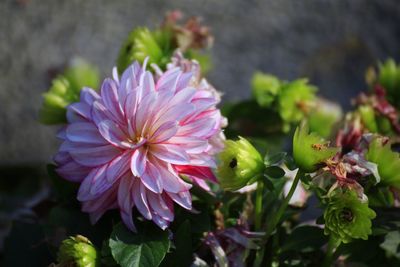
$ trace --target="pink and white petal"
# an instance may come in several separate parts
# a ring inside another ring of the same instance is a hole
[[[124,100],[128,93],[138,86],[139,86],[139,81],[140,77],[143,72],[143,70],[141,66],[136,61],[126,69],[123,73],[121,77],[120,84],[119,93],[121,101],[122,100]]]
[[[124,111],[125,115],[128,120],[134,120],[137,108],[138,100],[136,91],[130,91],[127,96],[124,103]]]
[[[131,152],[127,150],[122,154],[113,159],[109,164],[106,171],[106,177],[108,182],[112,183],[117,180],[124,174],[129,171],[130,168]]]
[[[88,87],[85,87],[81,90],[80,97],[81,102],[88,104],[89,106],[93,104],[93,102],[99,99],[100,99],[100,97],[98,93],[94,90]]]
[[[168,90],[174,92],[176,91],[176,87],[180,77],[182,73],[180,69],[178,68],[173,68],[171,69],[170,69],[163,74],[157,82],[156,86],[156,90],[159,91]]]
[[[137,149],[136,149],[132,155],[131,160],[131,165],[130,163],[131,170],[134,176],[141,177],[146,170],[147,160],[147,149],[141,147]]]
[[[152,210],[153,210],[153,214],[155,213],[164,219],[168,221],[172,221],[174,217],[174,215],[173,210],[170,210],[168,206],[164,201],[164,200],[160,194],[157,194],[150,192],[148,194],[148,202]]]
[[[88,201],[83,202],[82,205],[82,211],[85,212],[89,212],[90,214],[91,223],[93,224],[97,222],[100,217],[108,210],[113,209],[118,207],[117,202],[117,190],[118,186],[114,186],[114,187],[98,197],[98,198]]]
[[[146,170],[140,177],[140,178],[142,182],[147,188],[149,190],[155,193],[161,193],[163,190],[163,185],[162,178],[158,169],[154,166],[150,160],[146,162]]]
[[[158,160],[152,160],[157,168],[160,172],[162,178],[163,186],[164,190],[168,192],[175,193],[181,192],[184,191],[188,191],[191,187],[191,185],[180,178],[176,172],[172,167],[170,164],[165,163]]]
[[[209,186],[204,180],[200,179],[197,178],[193,176],[189,176],[190,179],[192,179],[193,183],[201,188],[206,191],[211,191],[211,188]]]
[[[72,182],[82,182],[84,178],[88,175],[91,169],[92,168],[85,167],[80,165],[71,159],[70,160],[70,161],[62,165],[56,169],[56,172],[63,178]]]
[[[169,103],[170,106],[178,105],[184,103],[190,103],[196,93],[196,89],[192,87],[188,87],[176,93]]]
[[[180,145],[184,148],[187,153],[192,154],[196,154],[200,153],[205,152],[208,147],[208,141],[202,138],[189,136],[173,136],[172,138],[168,139],[167,143],[171,144]]]
[[[131,195],[132,181],[134,178],[131,176],[124,176],[120,181],[118,191],[118,203],[121,217],[125,225],[132,231],[136,232],[136,229],[133,222],[132,211],[134,204],[134,203],[133,199]]]
[[[53,160],[56,164],[56,165],[60,166],[70,162],[72,159],[69,154],[68,152],[63,151],[59,151],[54,157],[53,155]]]
[[[154,92],[155,90],[154,78],[150,71],[145,71],[143,75],[142,74],[140,83],[143,87],[145,89],[144,94],[145,95],[146,95],[151,92]]]
[[[123,123],[123,111],[119,101],[118,91],[118,87],[115,81],[111,79],[107,78],[103,81],[103,83],[101,87],[101,99],[104,105],[107,109],[113,116],[115,120],[119,123]]]
[[[74,148],[69,151],[72,158],[77,162],[82,165],[90,167],[94,167],[105,164],[109,162],[121,153],[118,149],[111,145],[105,145],[101,146],[83,147],[85,146]]]
[[[68,106],[66,115],[68,123],[75,122],[79,122],[91,121],[91,106],[85,103],[81,102],[76,102],[78,103],[73,103]]]
[[[106,178],[105,177],[105,166],[101,166],[103,167],[92,169],[92,170],[84,179],[80,186],[78,191],[77,198],[80,201],[88,201],[99,197],[92,193],[91,194],[93,184],[98,180]]]
[[[199,137],[208,138],[214,134],[216,130],[215,129],[218,122],[207,117],[194,121],[191,122],[181,126],[178,131],[177,135],[180,136],[192,136]]]
[[[168,228],[170,222],[166,220],[160,216],[156,214],[153,214],[153,216],[152,221],[163,230],[166,230],[164,229]]]
[[[149,220],[153,219],[152,218],[152,214],[149,207],[147,200],[147,194],[148,190],[146,188],[141,182],[139,178],[135,178],[133,188],[132,186],[131,197],[133,198],[135,205],[137,209],[142,215],[144,217]]]
[[[104,120],[98,124],[98,130],[103,138],[113,145],[122,148],[130,148],[134,146],[131,143],[127,142],[128,138],[127,136],[120,128],[116,123],[110,120]]]
[[[200,166],[212,168],[216,168],[217,167],[216,164],[215,159],[207,153],[202,153],[198,154],[190,154],[190,164],[188,165],[196,166]]]
[[[99,101],[95,101],[92,106],[91,112],[91,116],[93,121],[96,125],[105,120],[107,120],[111,119],[115,120],[114,116],[108,112],[107,108]]]
[[[187,87],[188,87],[189,83],[193,76],[193,72],[185,72],[184,74],[183,72],[179,79],[176,86],[176,91],[178,92]]]
[[[184,192],[175,193],[171,193],[167,192],[167,195],[176,203],[186,209],[191,210],[192,208],[192,202],[191,195],[189,191],[182,191]]]
[[[108,165],[103,165],[103,166],[99,168],[97,173],[95,177],[93,178],[92,183],[90,187],[90,194],[94,196],[97,196],[103,193],[110,188],[113,184],[114,183],[110,182],[106,179],[106,176]]]
[[[118,88],[120,84],[119,83],[119,77],[117,67],[114,66],[112,70],[112,76],[114,80],[118,86]]]
[[[173,164],[185,165],[189,164],[190,159],[188,155],[185,150],[181,147],[177,145],[167,144],[156,144],[154,145],[150,145],[150,153],[159,159]]]
[[[178,125],[176,121],[167,121],[159,127],[153,132],[152,130],[151,132],[152,134],[148,141],[151,143],[160,143],[164,142],[168,140],[176,134],[178,130]]]
[[[161,114],[157,120],[155,127],[158,127],[163,123],[167,121],[180,121],[184,118],[191,115],[196,112],[195,108],[192,104],[188,104],[182,103],[183,104],[176,105],[171,107]]]
[[[61,140],[65,140],[66,138],[66,130],[67,126],[65,126],[61,127],[58,131],[57,130],[56,137]]]
[[[201,166],[185,166],[175,165],[174,167],[179,174],[183,174],[193,176],[200,179],[207,180],[211,181],[215,183],[218,183],[217,179],[214,174],[211,170],[210,168]]]
[[[142,99],[141,99],[138,105],[137,111],[135,115],[135,122],[136,134],[141,135],[143,131],[143,129],[147,121],[153,119],[151,115],[151,114],[154,110],[154,106],[156,101],[157,95],[157,94],[152,92],[148,94]]]
[[[191,104],[194,105],[195,109],[195,112],[194,112],[189,116],[185,118],[185,122],[193,120],[196,117],[203,112],[207,111],[209,109],[214,107],[217,103],[217,102],[215,99],[211,98],[205,98],[203,99],[196,99],[192,100]]]
[[[75,142],[91,144],[100,145],[106,145],[107,143],[105,139],[99,134],[99,130],[97,128],[93,123],[89,122],[76,122],[68,125],[66,129],[66,136],[68,140]]]

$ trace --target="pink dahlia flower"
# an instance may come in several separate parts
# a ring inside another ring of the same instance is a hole
[[[224,120],[216,106],[218,101],[211,92],[192,85],[191,80],[193,73],[182,71],[180,67],[171,68],[164,73],[159,73],[156,78],[148,71],[135,62],[119,78],[114,68],[114,79],[108,78],[104,80],[99,94],[89,88],[82,89],[80,101],[69,106],[67,113],[68,123],[58,136],[64,140],[55,159],[58,166],[57,172],[67,180],[80,183],[77,199],[82,202],[82,210],[89,213],[93,224],[109,209],[119,209],[122,219],[128,228],[135,232],[132,216],[132,211],[134,207],[141,213],[143,217],[155,223],[164,230],[174,218],[174,202],[187,209],[191,209],[190,181],[208,190],[207,181],[217,182],[211,170],[215,166],[214,155],[218,149],[214,148],[215,139],[221,139],[221,128]],[[182,175],[186,177],[186,181],[182,179]]]

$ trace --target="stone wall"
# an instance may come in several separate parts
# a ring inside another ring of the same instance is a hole
[[[81,56],[100,67],[103,75],[110,74],[121,42],[133,27],[142,25],[157,26],[166,10],[179,9],[189,15],[201,15],[212,28],[216,38],[213,53],[215,67],[209,78],[216,87],[225,93],[225,100],[235,100],[249,97],[249,79],[255,70],[270,72],[286,79],[291,79],[301,76],[310,77],[311,82],[320,87],[320,93],[349,107],[349,99],[364,88],[363,73],[366,67],[389,56],[400,59],[400,3],[396,0],[302,0],[278,0],[274,1],[248,0],[179,0],[175,1],[151,0],[124,0],[120,1],[100,0],[1,0],[0,6],[0,165],[47,162],[56,150],[57,143],[54,137],[55,128],[42,126],[37,123],[37,112],[41,103],[41,94],[49,85],[49,72],[63,65],[73,56]]]

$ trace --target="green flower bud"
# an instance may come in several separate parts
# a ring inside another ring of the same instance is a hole
[[[275,100],[280,91],[281,87],[281,81],[276,77],[272,75],[268,74],[264,74],[260,72],[258,72],[253,75],[251,82],[253,94],[258,104],[262,107],[270,107]]]
[[[39,112],[39,118],[42,123],[47,124],[55,124],[62,123],[66,122],[66,106],[73,100],[69,98],[68,93],[67,93],[70,87],[69,83],[64,77],[60,76],[52,81],[52,85],[49,90],[49,91],[43,94],[43,103],[41,108]]]
[[[338,148],[334,148],[328,147],[328,143],[320,136],[314,132],[309,133],[309,128],[307,123],[302,123],[296,130],[294,135],[293,142],[293,156],[295,161],[299,168],[306,172],[313,172],[318,169],[318,165],[322,163],[326,160],[334,156],[338,152]]]
[[[154,63],[163,69],[170,60],[174,48],[171,45],[171,33],[168,29],[152,32],[147,28],[138,28],[131,32],[121,47],[117,61],[118,72],[123,72],[133,61],[137,61],[141,64],[147,56],[149,59],[149,64]]]
[[[80,59],[75,59],[72,63],[71,67],[67,68],[62,75],[60,75],[52,81],[52,85],[48,91],[43,94],[43,103],[39,113],[39,120],[45,124],[57,124],[66,122],[66,106],[79,100],[80,90],[85,86],[93,88],[97,88],[99,83],[99,74],[97,69]]]
[[[63,75],[70,85],[70,92],[71,96],[75,101],[79,101],[80,92],[83,87],[87,87],[97,89],[100,83],[100,77],[99,70],[94,66],[90,64],[84,60],[80,58],[75,58],[77,59],[72,60],[71,65],[64,71]]]
[[[308,115],[307,117],[311,131],[317,133],[323,137],[326,138],[332,135],[332,131],[335,124],[341,119],[342,115],[342,111],[340,106],[322,99],[318,99],[316,102],[316,105]]]
[[[279,114],[283,121],[288,123],[297,122],[301,121],[304,117],[311,109],[315,103],[315,97],[316,87],[309,85],[307,79],[299,79],[292,82],[285,84],[282,88],[281,92],[279,96]]]
[[[371,106],[367,105],[361,105],[358,109],[358,113],[360,114],[361,120],[363,124],[370,132],[374,133],[378,132],[378,127],[375,115],[375,111],[374,110]]]
[[[392,151],[389,143],[385,144],[383,138],[378,137],[373,139],[369,146],[368,151],[365,156],[367,160],[374,163],[378,166],[378,170],[381,180],[380,182],[385,185],[393,186],[400,189],[400,160],[399,153]]]
[[[235,191],[247,185],[252,182],[254,182],[263,175],[264,167],[263,159],[259,153],[246,139],[239,137],[239,141],[228,140],[226,141],[224,150],[218,155],[219,163],[217,170],[217,176],[221,186],[224,190]]]
[[[387,93],[388,100],[395,106],[400,107],[400,66],[395,64],[397,63],[392,59],[387,59],[384,63],[379,65],[378,83],[386,89]]]
[[[93,245],[86,237],[80,235],[76,235],[78,236],[66,238],[61,244],[57,258],[60,264],[71,264],[71,266],[84,267],[93,267],[98,266],[97,253],[96,249]]]
[[[360,199],[355,191],[349,190],[342,191],[341,189],[334,190],[329,197],[328,205],[326,208],[324,213],[325,227],[324,231],[326,235],[330,235],[340,242],[347,243],[354,239],[362,239],[367,240],[372,231],[371,230],[371,220],[375,218],[376,216],[375,212],[368,207],[368,201]]]

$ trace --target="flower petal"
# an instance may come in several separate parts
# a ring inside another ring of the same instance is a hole
[[[69,151],[72,158],[81,165],[91,167],[95,167],[109,162],[121,152],[111,145],[105,145],[101,146],[83,147],[85,146],[74,148]]]
[[[178,130],[178,125],[176,121],[169,121],[167,122],[166,122],[156,129],[152,135],[149,139],[149,142],[152,143],[161,143],[168,140],[176,134]]]
[[[161,193],[163,190],[162,177],[161,179],[160,173],[156,167],[150,162],[152,161],[147,161],[146,166],[146,170],[140,177],[142,182],[149,190],[154,192],[155,193]]]
[[[120,128],[116,123],[110,120],[104,120],[98,124],[98,130],[105,140],[106,140],[111,144],[117,146],[121,148],[130,148],[134,146],[131,143],[127,142],[128,139],[126,135]]]
[[[78,142],[92,144],[106,145],[108,143],[102,137],[99,133],[99,132],[97,128],[93,123],[85,122],[78,122],[70,124],[69,124],[66,129],[66,135],[67,139],[74,142]]]
[[[192,208],[192,201],[191,196],[189,191],[182,191],[184,192],[175,193],[171,193],[167,192],[168,196],[170,196],[173,201],[181,206],[186,209],[191,210]]]
[[[150,220],[152,219],[152,215],[149,208],[147,201],[147,196],[146,192],[148,192],[148,191],[145,186],[141,183],[140,179],[135,178],[134,182],[133,189],[131,192],[133,198],[135,203],[135,205],[138,210],[146,219]]]
[[[145,171],[146,170],[147,154],[147,149],[145,149],[141,147],[141,148],[136,149],[131,158],[131,170],[134,176],[141,177]]]
[[[130,151],[125,151],[124,153],[118,156],[112,160],[109,164],[107,169],[106,174],[107,181],[111,183],[118,179],[125,173],[129,170],[130,161],[131,155]]]
[[[118,193],[118,203],[120,210],[120,214],[123,221],[128,228],[132,231],[136,232],[136,230],[135,226],[133,222],[132,211],[134,204],[133,198],[132,198],[131,194],[132,180],[136,178],[129,176],[124,176],[121,180],[119,184]]]
[[[177,145],[167,144],[157,144],[155,145],[151,145],[151,154],[164,161],[174,164],[184,165],[189,164],[189,158],[185,150]]]

